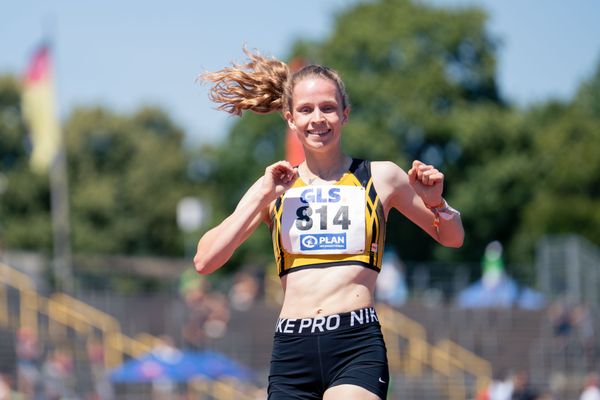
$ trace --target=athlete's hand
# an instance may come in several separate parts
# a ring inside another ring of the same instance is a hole
[[[425,164],[418,160],[414,160],[411,168],[408,172],[409,182],[411,186],[427,206],[435,206],[442,203],[442,198],[444,179],[444,174],[434,167],[435,166]]]
[[[295,182],[299,175],[297,169],[292,166],[288,161],[279,161],[269,166],[265,169],[265,173],[262,180],[262,188],[265,196],[269,197],[269,200],[273,200],[289,189]]]

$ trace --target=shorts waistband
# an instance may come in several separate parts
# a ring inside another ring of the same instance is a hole
[[[275,334],[290,334],[311,335],[335,331],[342,330],[364,325],[379,325],[379,320],[374,307],[369,307],[348,312],[312,318],[279,318],[275,330]]]

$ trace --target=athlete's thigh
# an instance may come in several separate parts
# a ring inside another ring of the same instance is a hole
[[[356,385],[346,384],[342,384],[340,385],[334,386],[326,390],[323,397],[323,400],[337,400],[341,399],[348,400],[383,400],[379,396],[364,388]]]

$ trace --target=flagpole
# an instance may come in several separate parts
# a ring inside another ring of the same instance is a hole
[[[68,189],[67,161],[64,140],[64,134],[62,129],[60,129],[59,144],[58,151],[50,169],[51,214],[52,220],[53,242],[53,271],[57,289],[70,293],[74,291],[74,283],[72,273],[72,256],[70,236],[70,219]]]
[[[72,294],[74,290],[70,221],[70,208],[66,143],[65,135],[60,116],[59,104],[57,100],[56,118],[58,122],[57,147],[55,156],[49,167],[50,199],[53,240],[53,273],[56,289]],[[54,15],[47,15],[43,24],[45,35],[52,51],[53,61],[56,60],[56,52],[54,44],[56,35],[56,19]],[[57,83],[54,89],[54,97],[58,97],[57,89],[59,86],[57,69],[55,70],[54,78]]]
[[[56,110],[59,128],[58,137],[58,143],[56,155],[50,166],[50,183],[51,211],[53,238],[53,265],[54,277],[57,289],[72,294],[74,290],[70,223],[70,207],[68,177],[67,156],[65,143],[66,141],[65,134],[60,117],[60,110]],[[53,56],[56,61],[54,42],[56,30],[55,18],[50,17],[46,24],[46,34],[50,41]],[[58,98],[57,87],[59,87],[57,68],[53,77],[57,82],[54,95]]]

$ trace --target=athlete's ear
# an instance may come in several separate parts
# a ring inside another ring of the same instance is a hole
[[[344,109],[342,116],[342,121],[341,119],[342,124],[344,124],[348,122],[349,113],[350,111],[350,107],[349,109],[348,107]]]
[[[284,117],[286,120],[290,129],[295,130],[296,130],[296,127],[293,121],[292,114],[291,112],[287,111],[286,111],[284,115]]]

